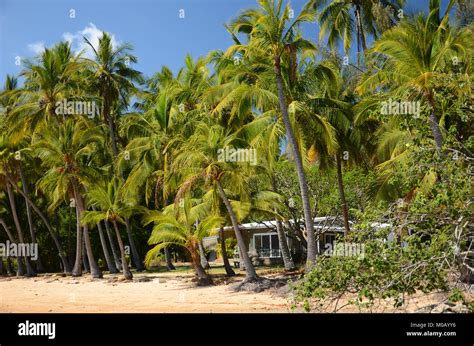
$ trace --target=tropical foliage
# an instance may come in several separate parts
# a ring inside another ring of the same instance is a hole
[[[222,255],[238,252],[247,281],[259,281],[241,223],[275,220],[286,271],[305,267],[305,278],[295,288],[295,303],[311,308],[312,300],[356,291],[361,301],[381,296],[399,299],[404,293],[447,287],[448,272],[457,271],[463,280],[472,279],[472,232],[472,167],[474,156],[472,81],[473,23],[464,11],[467,2],[451,0],[442,14],[439,0],[431,0],[425,12],[413,16],[403,12],[404,1],[311,0],[298,12],[281,0],[260,0],[257,7],[244,10],[225,26],[234,44],[199,58],[186,55],[182,68],[176,72],[165,66],[149,78],[134,68],[137,61],[131,45],[114,46],[110,35],[104,32],[96,47],[86,39],[92,58],[74,50],[64,41],[27,61],[18,80],[8,75],[0,99],[0,241],[39,243],[40,255],[36,263],[20,256],[0,263],[0,275],[14,267],[18,275],[35,276],[36,272],[60,271],[80,277],[85,270],[96,278],[121,270],[126,279],[133,279],[132,271],[148,269],[165,254],[171,269],[170,251],[192,264],[201,285],[213,282],[205,267],[202,240],[229,225],[233,232],[232,239],[219,245],[233,244],[235,249],[219,248]],[[343,241],[363,243],[366,251],[364,258],[326,256],[318,245],[320,234],[314,231],[314,218],[331,215],[343,221]],[[289,252],[287,237],[304,249],[299,255]],[[319,42],[305,32],[317,24],[321,27]],[[357,44],[357,57],[350,57],[354,39]],[[373,226],[378,222],[389,226],[380,230]]]

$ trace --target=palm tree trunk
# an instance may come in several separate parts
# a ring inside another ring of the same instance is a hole
[[[309,270],[314,265],[318,251],[314,230],[314,225],[309,198],[308,186],[306,180],[301,155],[294,135],[289,116],[283,88],[280,61],[280,56],[275,57],[275,71],[278,93],[278,97],[288,140],[293,153],[297,174],[298,176],[305,220],[305,226],[307,234],[307,255],[306,270]]]
[[[12,214],[14,222],[17,232],[19,244],[25,244],[20,222],[19,221],[16,206],[13,192],[11,186],[7,182],[7,192],[11,209]],[[28,277],[37,276],[33,269],[30,262],[29,258],[25,255],[26,271],[26,276]],[[18,275],[23,275],[22,270],[20,270],[21,257],[24,256],[19,256],[18,266],[19,270],[18,271]]]
[[[107,116],[109,131],[110,136],[111,140],[112,151],[114,155],[114,157],[117,157],[118,155],[118,150],[116,138],[115,134],[114,121],[112,115],[108,114]]]
[[[279,243],[280,248],[285,269],[285,270],[289,271],[293,271],[295,269],[295,265],[291,256],[291,255],[282,222],[278,219],[275,219],[276,226]],[[273,191],[276,192],[276,183],[275,178],[272,174],[271,180],[272,186]]]
[[[73,267],[74,263],[73,264],[74,259],[72,251],[71,243],[72,223],[72,209],[70,206],[69,209],[68,221],[67,240],[67,255],[69,268],[72,267]]]
[[[57,238],[47,218],[30,198],[20,189],[18,187],[11,178],[7,177],[8,181],[12,186],[16,188],[16,191],[20,193],[24,197],[27,202],[42,220],[46,227],[56,247],[59,256],[63,264],[64,269],[64,273],[69,273],[69,267],[67,260],[66,255],[63,251]]]
[[[35,231],[33,224],[30,206],[25,197],[26,205],[26,209],[29,228],[30,234],[32,241],[33,244],[37,244],[36,236]],[[18,167],[22,184],[22,188],[25,195],[29,196],[28,189],[22,168],[21,164],[19,161],[18,166]],[[38,272],[45,272],[44,267],[41,260],[39,252],[38,251],[36,263],[36,267]]]
[[[11,232],[3,218],[0,218],[0,223],[4,229],[10,242],[16,244],[17,242],[14,236]],[[9,256],[7,259],[7,267],[6,267],[8,275],[13,275],[14,271],[15,270],[11,270],[12,266],[10,258]],[[21,274],[19,275],[24,275],[24,270],[21,263],[21,259],[18,255],[17,258],[17,264],[18,262],[20,267],[21,265]]]
[[[224,266],[226,273],[227,276],[235,276],[235,273],[230,264],[229,261],[227,254],[225,240],[225,236],[223,227],[220,227],[219,234],[219,238],[223,260]]]
[[[101,244],[104,255],[109,272],[113,274],[118,273],[118,271],[111,257],[109,252],[104,234],[104,232],[102,228],[101,222],[98,222],[97,225]]]
[[[202,243],[202,241],[199,241],[198,245],[200,257],[200,261],[201,265],[204,269],[209,269],[210,267],[210,266],[207,259],[205,255],[205,252]]]
[[[83,247],[83,242],[82,231],[80,223],[80,214],[79,209],[77,206],[77,201],[76,204],[76,254],[74,266],[72,272],[72,276],[82,276],[82,267]]]
[[[436,148],[439,155],[441,156],[442,154],[443,136],[440,129],[439,125],[439,121],[436,115],[436,110],[434,98],[433,94],[430,92],[426,92],[425,95],[431,108],[431,111],[429,119],[430,127],[436,144]]]
[[[345,230],[345,236],[349,235],[350,230],[348,208],[346,200],[343,181],[342,170],[342,164],[341,159],[339,151],[336,155],[337,177],[339,194],[342,207],[343,218]]]
[[[92,278],[103,278],[102,272],[101,272],[93,255],[92,248],[89,236],[88,227],[87,225],[83,225],[83,233],[86,251],[91,271]],[[78,225],[80,229],[80,218],[83,213],[85,209],[83,201],[80,192],[79,185],[76,178],[72,176],[71,181],[73,188],[76,203],[76,207],[78,211],[77,216],[78,214]]]
[[[357,53],[358,65],[360,65],[360,46],[362,43],[363,50],[364,52],[367,48],[363,27],[361,15],[361,11],[360,4],[356,4],[355,9],[356,22],[357,38]]]
[[[86,273],[91,273],[88,259],[86,252],[85,245],[85,241],[83,236],[82,254],[82,258],[84,271]],[[82,231],[83,233],[83,230]]]
[[[198,285],[200,286],[204,285],[208,285],[212,283],[212,281],[210,277],[205,271],[201,263],[199,251],[199,244],[196,245],[198,246],[194,245],[190,250],[191,255],[196,275],[198,279]]]
[[[0,223],[4,229],[10,242],[15,243],[16,243],[15,237],[13,235],[7,225],[4,219],[0,217]]]
[[[108,220],[104,220],[105,228],[106,226],[106,231],[109,242],[113,255],[116,268],[121,271],[122,269],[121,261],[118,255],[119,250],[117,248],[112,236],[112,232],[110,228]]]
[[[229,214],[231,221],[237,240],[238,246],[240,250],[240,255],[244,265],[246,273],[246,281],[254,281],[258,279],[255,269],[252,263],[248,254],[246,245],[242,234],[239,227],[236,215],[227,197],[223,188],[218,180],[216,180],[216,184],[220,195],[224,203]]]
[[[118,271],[113,262],[109,252],[104,234],[101,222],[97,222],[97,226],[102,249],[103,251],[106,262],[108,268],[110,273],[117,273]],[[96,207],[92,206],[92,210],[96,211]]]
[[[139,255],[139,254],[136,248],[134,240],[132,235],[130,222],[128,218],[125,219],[125,224],[128,238],[133,261],[135,267],[138,272],[139,270],[139,272],[144,270],[144,267]]]
[[[286,238],[286,236],[281,220],[277,219],[276,220],[276,226],[279,243],[280,248],[284,265],[286,271],[291,271],[295,270],[295,265],[291,257],[291,256]]]
[[[88,227],[89,226],[85,225],[83,227],[85,245],[88,261],[90,266],[91,274],[93,278],[101,278],[104,276],[103,275],[93,255],[92,248],[89,236]]]
[[[176,270],[175,266],[173,265],[171,256],[168,245],[167,247],[164,248],[165,257],[166,265],[168,270]]]
[[[103,93],[103,100],[104,104],[103,111],[104,116],[108,124],[109,131],[111,143],[112,151],[114,158],[118,158],[118,150],[117,141],[115,133],[115,124],[113,116],[110,113],[109,100],[106,94],[106,90]],[[130,222],[127,217],[125,220],[126,229],[132,255],[132,259],[134,264],[137,271],[143,271],[144,269],[143,263],[141,262],[140,257],[136,248],[132,235]],[[119,173],[122,175],[122,172]]]
[[[133,276],[128,266],[125,254],[125,250],[116,221],[112,219],[112,223],[114,227],[121,255],[122,263],[123,274],[125,279],[130,280],[134,277]]]

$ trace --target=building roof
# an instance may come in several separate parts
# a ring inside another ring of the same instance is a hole
[[[318,217],[314,218],[314,229],[317,230],[326,229],[330,229],[335,231],[344,232],[344,227],[338,223],[339,219],[337,217],[329,216],[324,217]],[[241,224],[238,226],[242,230],[251,230],[272,229],[276,229],[276,223],[275,219],[270,221],[264,221]],[[224,231],[234,230],[232,226],[225,226]],[[292,219],[287,221],[292,224],[296,222]]]

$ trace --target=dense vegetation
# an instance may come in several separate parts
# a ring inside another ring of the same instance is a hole
[[[148,79],[133,67],[137,60],[128,44],[113,48],[110,36],[104,32],[96,48],[88,42],[95,58],[87,59],[63,41],[25,63],[20,86],[16,78],[8,76],[0,98],[0,205],[1,241],[39,243],[40,256],[36,262],[20,257],[0,260],[0,273],[16,271],[18,275],[34,276],[36,272],[60,271],[79,277],[85,270],[98,279],[105,270],[132,278],[131,266],[140,271],[163,255],[171,269],[170,249],[189,258],[202,284],[212,281],[202,263],[202,239],[231,224],[248,281],[259,281],[238,224],[265,219],[276,219],[279,237],[284,239],[283,225],[297,219],[286,231],[305,248],[305,258],[293,259],[287,249],[281,247],[287,271],[305,262],[306,276],[295,289],[297,302],[355,291],[362,297],[387,296],[394,297],[420,289],[446,288],[449,272],[458,271],[464,280],[469,279],[472,227],[473,101],[472,97],[473,9],[468,1],[451,1],[443,14],[438,0],[431,0],[426,13],[412,16],[403,13],[403,1],[309,1],[299,14],[281,1],[261,0],[257,8],[247,9],[225,26],[235,43],[224,51],[213,51],[203,58],[185,57],[183,68],[175,75],[166,66]],[[312,232],[314,216],[341,216],[345,229],[344,240],[365,243],[364,257],[324,257],[317,245],[318,233]],[[301,26],[317,22],[321,25],[320,42],[304,36]],[[356,40],[357,56],[354,62],[347,55]],[[386,223],[390,226],[375,230],[373,222]],[[222,152],[235,151],[223,158]]]

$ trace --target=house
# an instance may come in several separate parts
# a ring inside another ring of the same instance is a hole
[[[251,257],[255,265],[269,265],[282,263],[282,256],[278,237],[276,229],[276,221],[264,221],[241,224],[239,227],[246,243],[248,252]],[[317,240],[319,248],[324,251],[326,244],[333,244],[337,234],[344,234],[343,221],[336,217],[318,217],[314,219],[314,230],[319,236]],[[305,250],[294,236],[288,236],[293,233],[288,231],[290,227],[295,227],[295,220],[290,220],[287,222],[283,222],[283,226],[287,235],[286,239],[293,258],[298,258]],[[219,241],[219,236],[212,236],[203,238],[203,247],[210,252],[210,257],[215,258],[215,248]],[[226,239],[230,237],[235,237],[233,227],[227,225],[224,229],[224,235]],[[237,252],[232,261],[236,266],[240,265]],[[300,220],[300,229],[303,230],[303,224]]]

